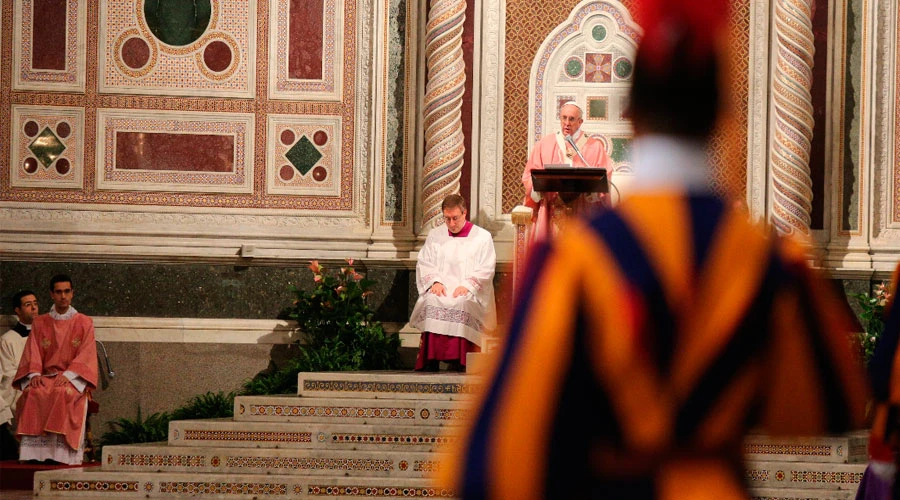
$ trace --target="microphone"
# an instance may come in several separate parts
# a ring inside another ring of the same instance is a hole
[[[574,150],[582,160],[586,168],[591,166],[584,157],[575,143],[572,136],[569,134],[567,134],[564,139],[570,145],[571,145]]]

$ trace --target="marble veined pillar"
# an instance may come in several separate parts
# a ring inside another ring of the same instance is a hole
[[[466,6],[465,0],[431,0],[426,29],[425,52],[427,75],[424,104],[424,118],[425,152],[422,189],[424,210],[423,229],[427,230],[441,223],[441,203],[447,195],[459,192],[464,153],[464,140],[461,117],[465,78],[465,64],[463,59],[462,38]]]
[[[772,132],[769,156],[772,184],[772,222],[781,234],[809,233],[813,195],[809,164],[814,121],[811,93],[814,49],[814,35],[812,30],[813,0],[774,0],[774,31],[772,81]]]

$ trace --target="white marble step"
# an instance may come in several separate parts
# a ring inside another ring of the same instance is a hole
[[[860,431],[841,436],[827,437],[773,437],[762,435],[749,435],[744,442],[744,452],[747,460],[766,461],[811,462],[846,463],[852,464],[865,463],[868,458],[867,450],[868,438],[868,431]]]
[[[267,498],[290,499],[306,499],[327,497],[333,499],[368,497],[383,498],[412,498],[437,497],[450,498],[454,497],[453,491],[435,488],[428,479],[401,478],[308,477],[297,475],[219,474],[207,474],[166,472],[160,473],[107,471],[94,467],[83,469],[65,469],[37,472],[34,481],[34,496],[40,498],[106,499],[123,498],[133,499],[144,498],[221,498],[248,500]]]
[[[480,389],[480,379],[460,373],[449,373],[445,372],[429,373],[406,371],[371,371],[367,372],[302,372],[298,374],[298,394],[303,397],[324,398],[357,398],[401,400],[405,399],[426,400],[452,400],[469,398],[473,392]]]
[[[170,422],[168,444],[174,447],[189,446],[231,448],[321,449],[336,450],[434,451],[439,446],[451,442],[455,438],[453,432],[447,433],[455,427],[427,426],[362,425],[310,423],[234,422],[231,418],[210,420],[191,420]]]
[[[332,423],[372,425],[418,425],[433,426],[461,424],[467,409],[466,402],[458,401],[434,400],[355,399],[342,400],[291,396],[240,396],[235,398],[234,417],[235,422],[269,422]]]
[[[813,490],[777,488],[758,488],[750,490],[750,496],[751,500],[854,500],[856,493],[856,488],[849,490],[832,491],[828,490]]]
[[[866,468],[866,464],[849,464],[793,462],[757,461],[746,461],[745,466],[745,478],[749,487],[754,488],[808,490],[833,490],[856,491]]]
[[[255,449],[196,447],[171,447],[159,443],[129,445],[107,446],[103,448],[102,466],[104,471],[153,472],[185,472],[210,474],[297,474],[313,476],[332,475],[351,477],[382,477],[415,478],[429,477],[438,469],[439,457],[438,453],[409,451],[373,451],[351,450],[335,451],[311,449],[282,449],[260,448]]]

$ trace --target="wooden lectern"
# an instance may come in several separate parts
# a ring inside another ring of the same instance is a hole
[[[583,194],[588,193],[608,193],[609,187],[606,168],[579,168],[549,165],[541,170],[536,169],[531,172],[534,191],[544,192],[573,193]]]

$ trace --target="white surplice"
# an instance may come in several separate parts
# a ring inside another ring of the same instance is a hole
[[[450,236],[447,227],[443,225],[431,230],[418,257],[417,268],[417,285],[419,297],[411,315],[410,324],[421,331],[464,338],[480,347],[482,333],[496,328],[496,308],[494,298],[493,280],[496,258],[492,237],[488,231],[473,225],[467,236]],[[447,296],[438,296],[428,291],[435,282],[443,284]],[[470,290],[467,294],[454,298],[453,293],[460,285]]]

